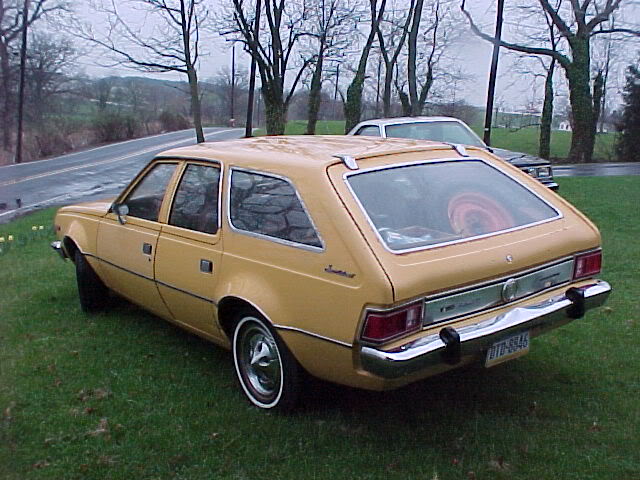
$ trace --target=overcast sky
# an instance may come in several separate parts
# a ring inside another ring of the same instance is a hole
[[[472,79],[460,85],[459,98],[463,98],[472,105],[483,106],[486,102],[486,94],[492,47],[491,44],[476,37],[470,31],[456,45],[459,62]],[[541,80],[536,81],[534,90],[533,78],[515,74],[512,66],[514,59],[502,49],[500,59],[496,101],[501,102],[503,109],[514,110],[523,108],[532,100],[536,99],[541,104]],[[199,68],[199,78],[205,79],[214,75],[224,67],[230,68],[231,54],[228,43],[218,35],[211,33],[204,36],[203,43],[208,54],[201,57]],[[157,78],[184,80],[179,74],[142,74],[126,68],[103,68],[98,65],[104,53],[92,46],[82,62],[86,73],[97,77],[111,75],[148,75]],[[471,11],[476,21],[488,33],[493,33],[495,17],[495,0],[467,0],[467,9]],[[85,2],[78,2],[77,9],[80,18],[92,23],[98,29],[105,25],[104,19],[100,18]],[[251,58],[239,48],[236,48],[237,64],[248,67]],[[128,18],[147,23],[153,22],[152,17],[141,18],[139,12],[128,10]],[[505,37],[509,36],[509,29],[517,27],[505,21]],[[209,3],[214,11],[218,0],[210,0]],[[126,9],[126,1],[119,1],[118,5]],[[562,95],[562,87],[558,89]]]

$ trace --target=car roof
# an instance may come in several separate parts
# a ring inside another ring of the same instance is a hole
[[[360,122],[356,127],[361,127],[367,125],[374,125],[378,126],[383,125],[390,125],[406,123],[434,122],[439,121],[445,121],[463,123],[458,119],[453,117],[439,116],[417,116],[413,117],[404,117],[386,118],[372,119]]]
[[[297,136],[269,136],[214,142],[207,142],[192,146],[173,149],[160,153],[159,158],[184,158],[202,160],[221,161],[233,166],[271,171],[294,170],[302,171],[309,170],[323,170],[330,165],[342,162],[337,156],[343,155],[359,159],[422,151],[432,151],[443,150],[443,156],[451,158],[452,146],[444,143],[419,140],[352,136],[312,136],[301,135]]]

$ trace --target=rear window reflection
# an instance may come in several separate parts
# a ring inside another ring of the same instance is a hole
[[[348,182],[380,237],[389,249],[398,251],[469,239],[529,225],[558,217],[558,211],[516,181],[480,160],[463,161],[423,164],[383,169],[355,174],[348,177]]]

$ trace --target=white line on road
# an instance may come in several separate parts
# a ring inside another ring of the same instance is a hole
[[[75,166],[47,172],[11,180],[0,183],[0,187],[5,186],[13,185],[24,182],[59,174],[83,169],[95,166],[108,164],[118,162],[136,156],[151,152],[157,150],[163,150],[176,145],[189,141],[191,139],[184,139],[176,141],[170,142],[164,144],[152,146],[145,149],[136,151],[129,154],[118,157]],[[233,131],[232,129],[222,130],[223,131],[214,132],[204,135],[207,137],[226,132]]]
[[[68,157],[92,152],[97,150],[139,141],[170,135],[193,130],[194,129],[184,129],[186,130],[181,130],[154,135],[132,139],[120,142],[110,144],[70,153],[55,157],[37,161],[35,163],[39,164]],[[27,165],[33,165],[35,162],[26,162],[28,163],[23,163],[1,166],[2,169],[7,169],[13,167],[17,167]],[[204,135],[207,137],[213,133],[209,133]],[[188,138],[183,141],[190,140]]]
[[[121,157],[91,164],[87,164],[77,167],[70,167],[69,169],[65,169],[35,176],[17,180],[17,181],[0,184],[0,186],[8,184],[18,183],[27,179],[39,178],[45,176],[61,173],[72,170],[75,170],[101,164],[110,163],[118,161],[155,150],[160,149],[188,141],[190,139],[185,139],[178,141],[169,143],[140,151]],[[69,194],[58,195],[58,196],[20,207],[6,212],[0,213],[0,218],[7,215],[23,210],[38,206],[42,206],[54,202],[59,199],[66,197]],[[207,137],[227,132],[233,131],[238,129],[228,129],[210,133],[204,135]]]

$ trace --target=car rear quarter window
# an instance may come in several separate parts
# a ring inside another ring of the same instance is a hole
[[[157,221],[162,202],[169,182],[175,171],[177,164],[173,163],[159,163],[150,169],[146,174],[137,184],[129,194],[123,203],[127,205],[128,209],[128,216],[139,218],[152,221]]]
[[[185,170],[175,195],[169,220],[170,225],[211,234],[217,233],[218,228],[218,206],[220,169],[216,166],[209,166],[189,164]]]
[[[322,248],[322,244],[312,222],[294,188],[287,180],[273,176],[240,170],[232,169],[229,208],[229,218],[232,225],[235,229],[249,233],[311,247]]]
[[[507,231],[558,218],[560,213],[548,203],[508,175],[480,160],[469,160],[405,165],[366,171],[347,176],[347,182],[379,237],[388,249],[398,252],[435,246],[445,243],[463,241]]]
[[[374,126],[370,125],[368,126],[364,126],[359,129],[356,133],[356,135],[365,136],[374,136],[378,137],[382,135],[380,135],[380,130],[378,126]]]

